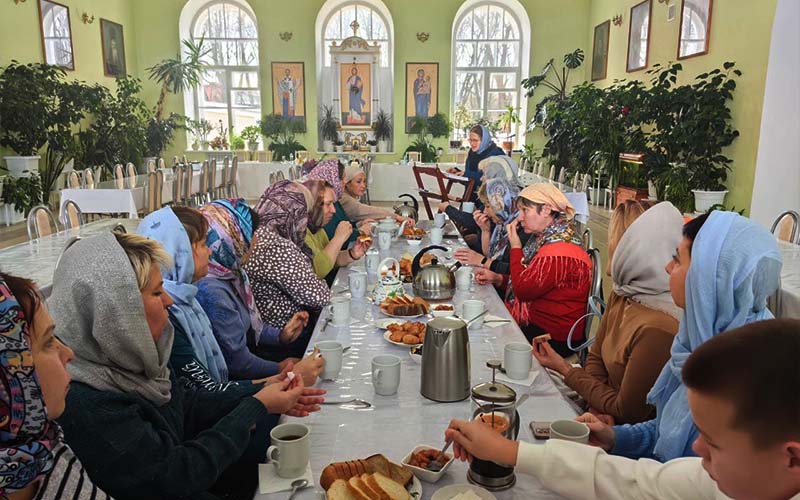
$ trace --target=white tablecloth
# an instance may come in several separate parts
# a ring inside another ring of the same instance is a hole
[[[779,316],[784,317],[800,318],[800,245],[779,241],[779,247],[782,253],[783,263],[781,275],[781,305]]]
[[[287,163],[273,162],[266,163],[262,162],[240,162],[238,169],[238,191],[239,197],[249,200],[258,200],[269,183],[269,174],[282,171],[286,179],[290,179],[288,172],[290,166],[294,166]]]
[[[419,199],[417,183],[411,165],[373,163],[369,188],[370,200],[384,202],[397,202],[400,195],[406,193],[411,194],[421,202]],[[425,187],[439,194],[440,190],[432,176],[422,176]],[[453,163],[449,164],[438,164],[442,171],[457,165]],[[424,212],[424,208],[420,207],[420,211]]]
[[[317,486],[298,492],[296,498],[318,500],[322,492],[319,483],[319,475],[328,463],[367,457],[375,453],[382,453],[397,463],[417,444],[442,445],[445,429],[452,418],[470,419],[472,414],[470,399],[454,403],[437,403],[426,399],[419,393],[421,366],[410,358],[408,348],[391,345],[383,339],[383,332],[376,329],[371,323],[373,319],[384,317],[375,306],[363,299],[353,299],[351,303],[352,324],[348,327],[327,326],[324,334],[319,331],[327,316],[327,311],[323,312],[309,346],[320,340],[338,340],[352,348],[345,354],[342,370],[336,382],[321,382],[317,385],[328,390],[327,399],[332,400],[366,399],[374,405],[373,409],[357,411],[325,406],[322,411],[299,421],[311,426],[311,466]],[[530,422],[575,417],[575,412],[534,358],[533,364],[539,375],[531,387],[512,386],[520,396],[527,393],[531,396],[519,409],[521,420],[519,440],[534,442],[529,426]],[[502,359],[504,346],[508,342],[524,342],[525,338],[514,321],[494,327],[469,331],[471,356],[471,386],[491,379],[491,370],[485,366],[488,359]],[[395,396],[379,396],[374,393],[371,380],[371,359],[378,354],[395,354],[402,360],[400,388]],[[560,497],[545,490],[536,479],[518,473],[516,486],[509,490],[494,493],[499,500],[548,499]],[[450,302],[459,305],[470,298],[484,301],[492,314],[506,318],[511,318],[494,289],[488,286],[475,286],[472,292],[458,292]],[[428,500],[436,490],[449,484],[466,483],[467,465],[458,462],[452,465],[442,480],[435,484],[423,483],[423,498]],[[404,241],[398,241],[381,257],[392,256],[398,257],[411,249]],[[347,285],[348,268],[341,268],[332,288],[335,292]],[[286,499],[286,492],[268,495],[255,495],[258,500]],[[445,239],[445,246],[456,247],[464,244]],[[363,260],[352,265],[356,269],[364,270]],[[423,247],[430,241],[426,235]],[[294,420],[283,416],[283,420]]]

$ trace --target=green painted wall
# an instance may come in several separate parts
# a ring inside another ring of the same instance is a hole
[[[67,72],[67,79],[79,79],[90,83],[98,82],[110,88],[114,88],[114,79],[103,75],[102,50],[100,28],[100,17],[123,25],[127,69],[130,74],[139,75],[135,48],[137,44],[133,23],[132,0],[59,0],[60,3],[69,7],[70,25],[72,33],[75,70]],[[44,61],[38,5],[37,0],[28,0],[24,3],[16,4],[11,0],[0,2],[0,67],[7,65],[12,59],[23,63]],[[81,17],[84,12],[96,18],[92,24],[84,24]],[[0,147],[0,156],[10,153]]]
[[[450,114],[450,65],[452,24],[462,0],[383,0],[393,17],[395,50],[394,64],[395,84],[394,110],[402,110],[395,113],[395,151],[403,151],[411,141],[404,131],[402,111],[405,97],[404,76],[406,62],[438,62],[440,69],[439,95],[441,111]],[[289,8],[276,8],[277,1],[248,0],[256,16],[259,30],[263,113],[272,112],[270,65],[271,61],[304,61],[307,82],[316,82],[315,25],[317,14],[325,0],[294,0]],[[531,69],[539,69],[551,56],[559,57],[564,53],[578,47],[586,48],[590,0],[522,0],[532,24]],[[136,47],[140,68],[149,67],[167,55],[175,54],[179,47],[177,27],[184,0],[135,0],[135,22],[136,38],[143,41]],[[309,132],[299,139],[309,150],[316,147],[317,92],[314,84],[306,86]],[[169,96],[168,111],[184,112],[182,97]],[[181,134],[169,155],[181,153],[185,150],[185,137]],[[158,88],[151,85],[146,89],[148,102],[156,100]],[[430,32],[430,39],[424,43],[418,42],[416,32]],[[282,41],[277,34],[288,30],[294,34],[289,42]],[[583,77],[581,73],[575,84]]]
[[[742,134],[728,149],[727,155],[734,160],[727,184],[729,190],[726,205],[749,210],[755,171],[772,25],[776,7],[776,0],[715,0],[713,3],[709,54],[682,60],[684,81],[692,79],[699,74],[722,65],[726,61],[734,61],[743,74],[738,83],[731,106],[734,127]],[[631,7],[641,0],[592,0],[588,44],[591,52],[594,26],[619,14],[623,16],[622,26],[611,25],[607,78],[597,84],[608,85],[615,79],[646,79],[645,70],[626,74],[627,42]],[[652,13],[649,58],[649,65],[677,60],[681,2],[677,0],[678,14],[673,22],[667,22],[667,4],[652,0]]]

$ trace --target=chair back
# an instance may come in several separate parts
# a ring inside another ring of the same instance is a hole
[[[592,283],[590,291],[590,294],[598,297],[603,298],[602,278],[603,274],[602,264],[600,251],[596,248],[590,248],[588,251],[590,259],[592,263]]]
[[[48,207],[44,205],[37,205],[29,212],[27,220],[27,228],[29,239],[37,239],[58,232],[58,227],[52,213]]]
[[[282,170],[278,170],[275,175],[276,181],[278,181],[285,180],[285,176]]]
[[[551,164],[550,167],[548,177],[550,183],[554,183],[553,182],[555,178],[556,166]]]
[[[91,168],[88,168],[84,170],[83,180],[84,188],[89,189],[95,189],[95,180],[93,172]]]
[[[299,180],[301,180],[303,176],[302,173],[302,165],[297,165],[293,168],[295,169],[296,178]],[[370,162],[365,162],[368,163]]]
[[[580,178],[580,173],[576,172],[573,177],[571,186],[573,191],[577,191]]]
[[[566,167],[562,167],[559,173],[558,179],[558,183],[563,185],[565,181],[568,173]]]
[[[213,158],[210,163],[208,175],[209,175],[209,180],[207,192],[212,193],[216,187],[217,160]],[[225,156],[225,161],[229,160]]]
[[[191,200],[192,196],[192,190],[193,170],[191,164],[184,166],[182,173],[182,187],[181,196],[184,203],[188,205]]]
[[[798,236],[798,225],[800,222],[800,217],[796,211],[788,210],[779,215],[774,222],[771,228],[771,232],[780,240],[793,243],[800,243]]]
[[[157,184],[156,191],[156,206],[159,208],[163,206],[163,196],[164,174],[164,169],[159,169],[155,172],[156,176],[156,180]]]
[[[126,166],[126,176],[128,179],[128,184],[131,189],[136,187],[136,175],[137,175],[135,166],[129,162]]]
[[[181,164],[175,164],[173,171],[174,171],[173,178],[173,203],[177,205],[184,203],[183,194],[183,185],[184,177],[183,172],[186,167]]]
[[[182,156],[181,162],[183,165],[187,165],[189,163],[187,159],[187,157],[185,154],[183,155]]]
[[[67,187],[70,189],[81,189],[81,181],[79,177],[77,172],[73,170],[73,171],[69,172],[67,180]]]
[[[156,169],[156,165],[155,161],[151,159],[152,160],[148,160],[147,169],[147,173],[154,173]]]
[[[63,213],[61,222],[65,229],[71,229],[80,227],[84,221],[82,213],[80,209],[74,200],[67,200],[64,205]]]
[[[165,162],[163,157],[162,157],[158,159],[157,171],[159,169],[164,170],[162,169],[166,168]],[[175,158],[177,158],[176,156]]]
[[[233,198],[238,198],[238,170],[239,162],[238,158],[233,158],[231,167],[227,181],[226,187],[227,192],[227,196]]]
[[[208,160],[205,160],[202,165],[200,171],[200,176],[199,193],[204,193],[208,192],[210,181],[210,166]]]
[[[589,173],[585,173],[584,175],[583,173],[582,179],[579,186],[579,192],[586,193],[588,189],[591,182],[591,177]]]
[[[147,187],[146,213],[151,213],[159,209],[160,207],[158,203],[158,182],[156,172],[148,172],[146,181]]]
[[[293,181],[297,180],[295,170],[291,165],[288,170],[288,172],[289,180]]]
[[[217,193],[216,196],[223,196],[223,191],[227,185],[231,170],[229,158],[225,157],[221,171],[220,180],[214,187]]]
[[[582,246],[587,252],[591,252],[594,247],[593,242],[593,237],[591,229],[587,227],[584,230],[582,234]]]
[[[117,189],[124,189],[124,173],[122,164],[116,164],[114,171],[114,177],[115,185]]]
[[[275,172],[270,172],[269,175],[268,180],[269,178],[269,185],[271,185],[275,183],[276,181],[276,177]]]

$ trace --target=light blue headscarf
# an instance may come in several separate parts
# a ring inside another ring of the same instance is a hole
[[[216,382],[224,383],[228,381],[228,370],[225,360],[214,335],[209,319],[196,298],[198,290],[192,283],[194,272],[194,263],[190,240],[181,222],[170,208],[166,207],[150,214],[140,223],[137,232],[160,243],[172,259],[172,268],[162,270],[163,286],[174,302],[169,311],[189,338],[196,358],[205,367]]]
[[[479,154],[483,153],[488,147],[492,144],[491,133],[487,127],[483,125],[479,125],[482,131],[481,138],[481,142],[479,147],[476,153]]]
[[[495,225],[491,235],[489,247],[489,258],[496,259],[500,258],[508,245],[507,226],[518,215],[518,211],[514,207],[514,202],[519,193],[519,188],[511,183],[504,177],[496,177],[488,180],[485,184],[486,196],[491,207],[502,222]]]
[[[653,455],[664,461],[682,456],[697,434],[688,405],[687,390],[682,384],[681,370],[687,358],[698,346],[718,334],[752,322],[773,318],[766,306],[767,298],[778,288],[782,261],[775,239],[767,230],[754,222],[733,212],[715,211],[709,217],[699,232],[692,246],[692,258],[685,285],[685,311],[671,349],[671,356],[647,397],[648,403],[655,405],[659,411],[658,436]]]

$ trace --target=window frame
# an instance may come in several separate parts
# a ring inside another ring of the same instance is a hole
[[[390,20],[386,18],[377,6],[367,1],[352,0],[339,3],[335,6],[327,13],[322,21],[320,29],[320,40],[322,44],[322,59],[319,63],[321,67],[328,68],[333,66],[327,62],[330,56],[329,47],[330,42],[335,41],[338,43],[354,35],[351,34],[344,36],[346,30],[353,30],[348,26],[342,26],[340,19],[341,38],[327,38],[327,33],[328,27],[333,17],[340,13],[348,7],[355,7],[357,21],[359,7],[367,9],[374,15],[380,19],[383,24],[386,35],[386,39],[380,39],[364,37],[368,42],[379,42],[381,45],[385,43],[387,48],[385,65],[382,59],[380,68],[387,68],[391,67],[393,59],[393,42],[392,29]],[[369,30],[372,31],[372,25]]]

